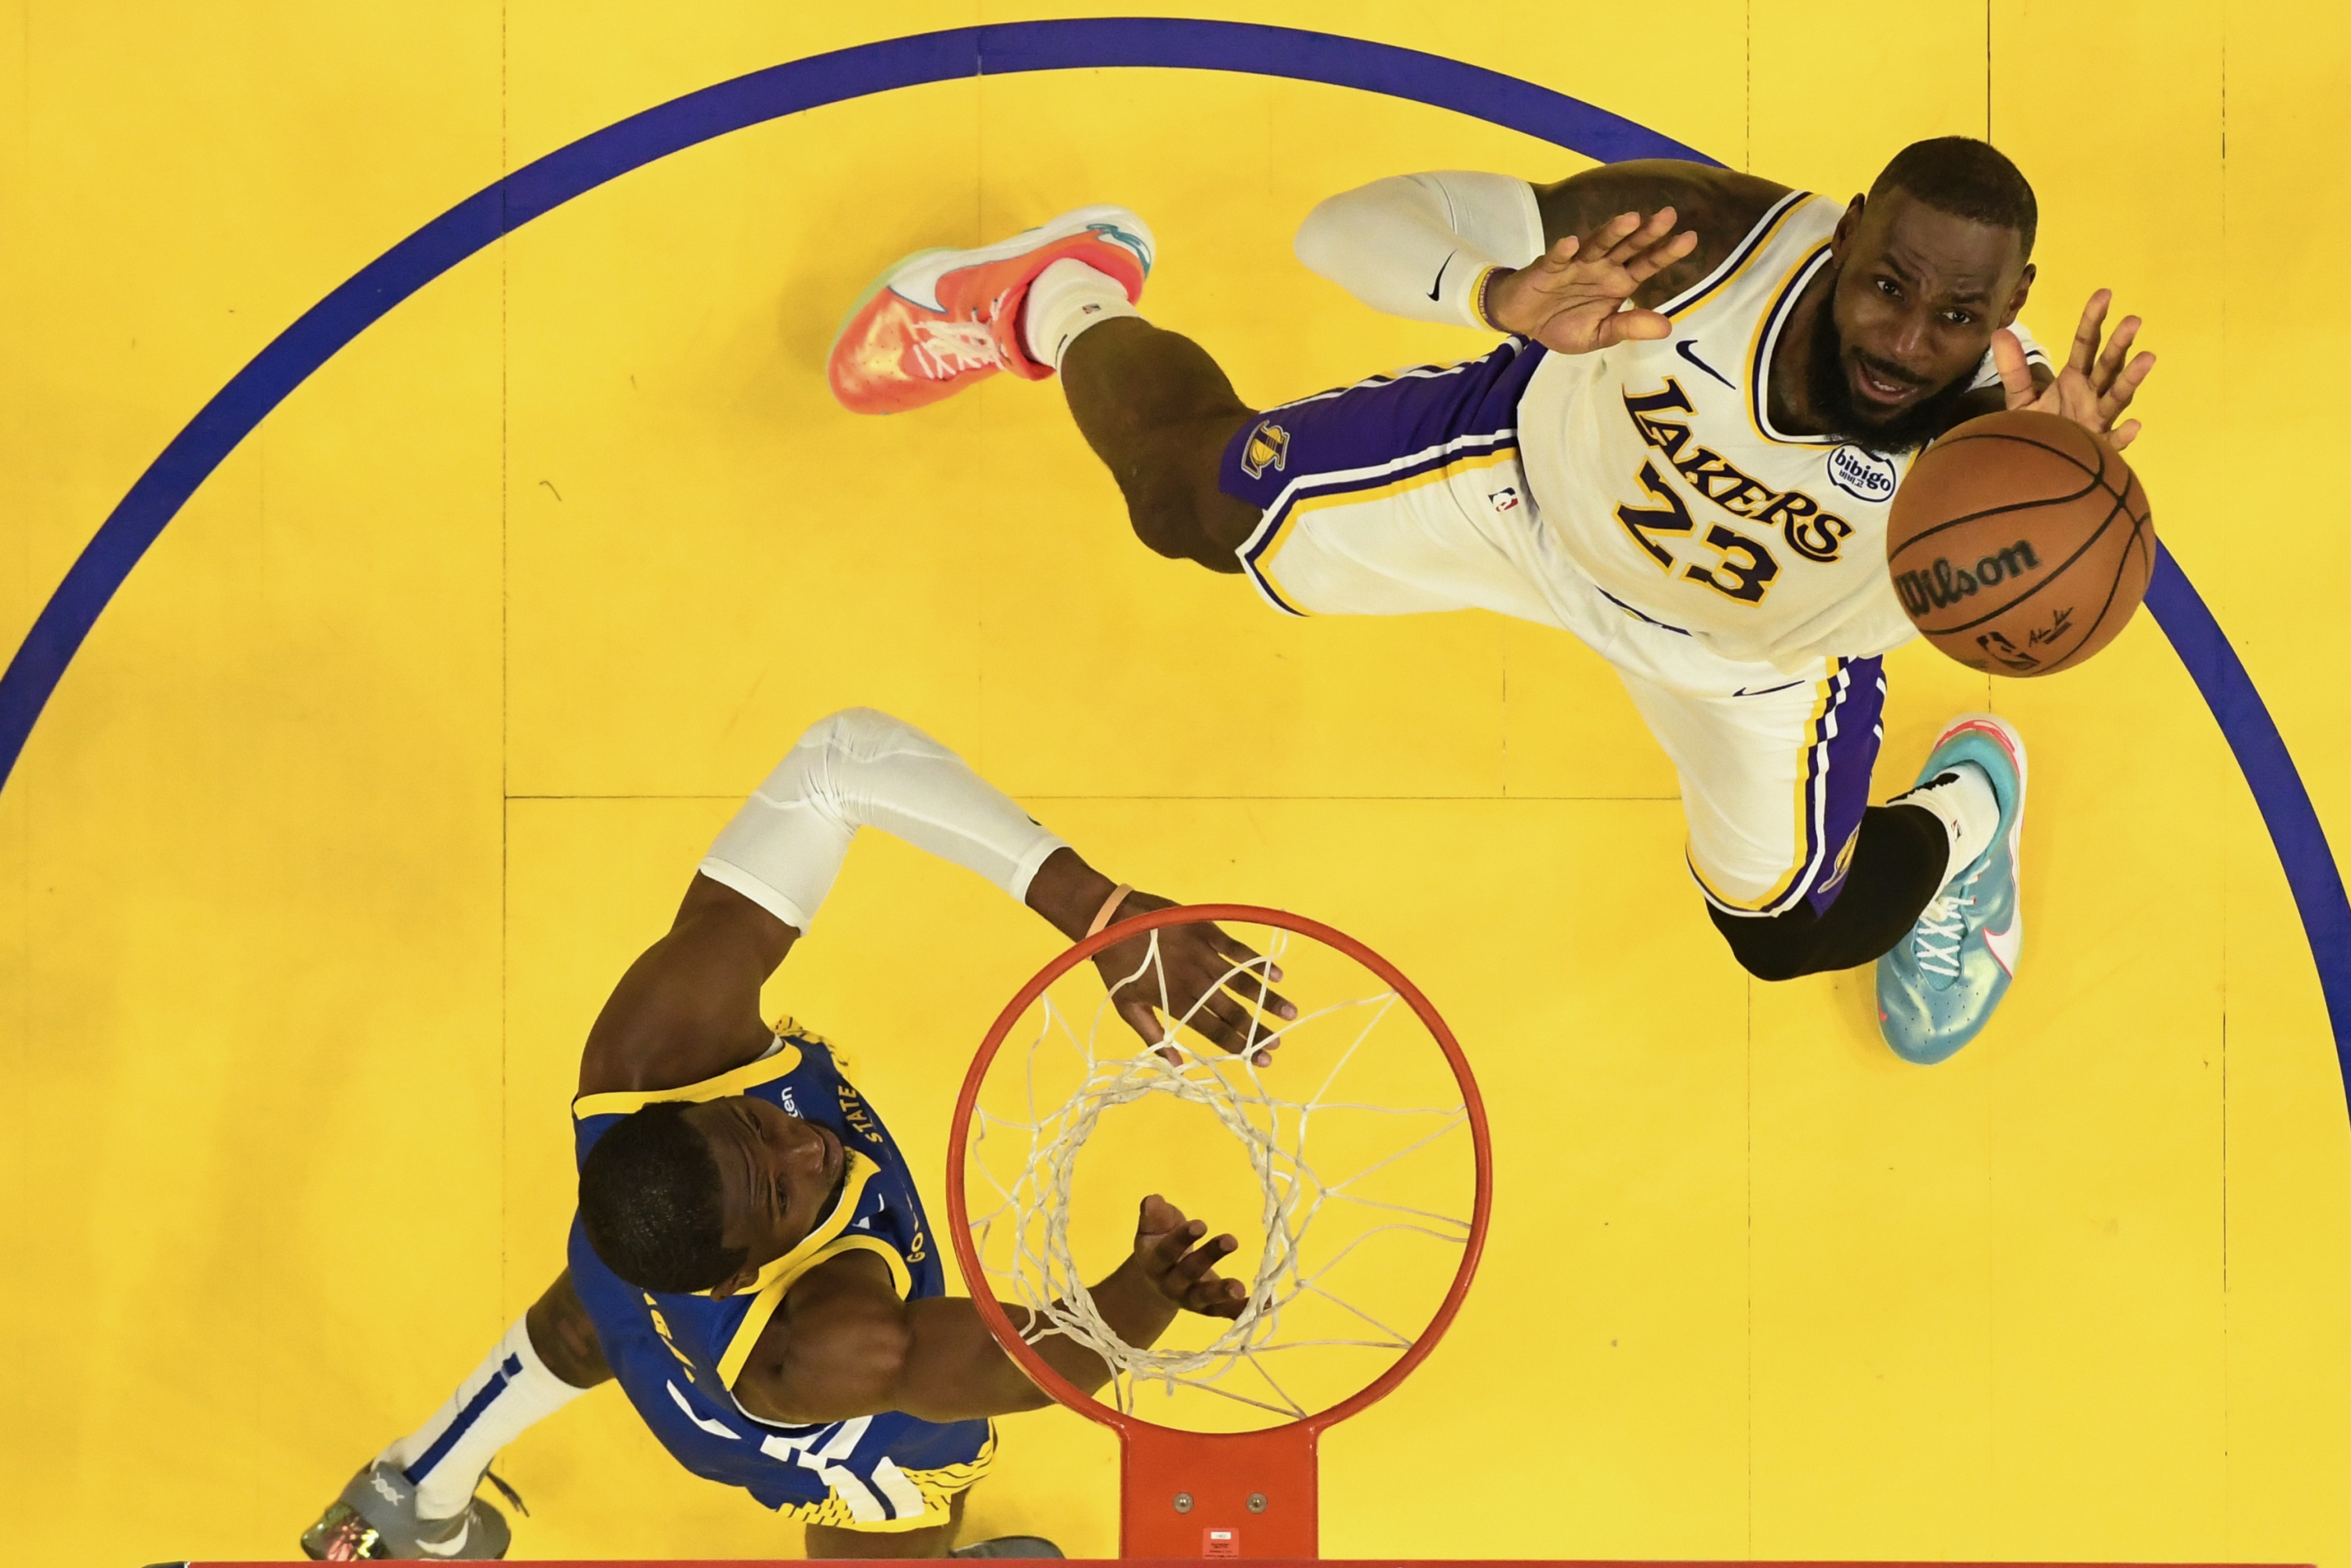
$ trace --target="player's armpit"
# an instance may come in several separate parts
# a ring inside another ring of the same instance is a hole
[[[1635,305],[1650,308],[1687,288],[1713,270],[1789,188],[1751,175],[1701,163],[1665,159],[1644,159],[1602,165],[1536,190],[1547,246],[1571,235],[1584,238],[1624,212],[1649,214],[1667,205],[1677,209],[1679,228],[1697,232],[1698,243],[1694,252],[1646,281],[1634,298]]]

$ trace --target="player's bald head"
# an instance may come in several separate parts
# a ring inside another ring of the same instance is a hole
[[[2017,265],[2029,261],[2037,232],[2037,203],[2031,186],[2016,165],[1990,143],[1968,137],[1946,136],[1915,142],[1900,151],[1877,177],[1866,193],[1870,206],[1882,206],[1882,198],[1897,190],[1940,213],[2014,232],[2018,240]]]

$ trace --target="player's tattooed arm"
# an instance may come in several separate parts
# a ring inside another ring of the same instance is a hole
[[[2157,362],[2152,352],[2129,353],[2142,323],[2137,316],[2125,317],[2101,349],[2105,320],[2111,303],[2111,290],[2101,288],[2092,295],[2079,321],[2065,367],[2053,378],[2030,365],[2017,339],[2005,329],[1993,334],[1992,351],[2001,380],[2001,394],[2006,410],[2048,413],[2071,420],[2119,452],[2132,443],[2142,429],[2139,420],[2122,418]]]
[[[1681,161],[1651,158],[1602,165],[1554,183],[1535,187],[1546,243],[1556,256],[1561,242],[1573,238],[1589,255],[1601,230],[1629,212],[1646,216],[1672,207],[1678,227],[1698,236],[1692,247],[1643,280],[1632,297],[1637,307],[1654,308],[1695,284],[1720,263],[1788,188],[1740,172]]]
[[[1147,1044],[1158,1045],[1170,1032],[1156,1012],[1158,974],[1165,974],[1169,1003],[1186,1026],[1231,1054],[1251,1054],[1259,1066],[1269,1065],[1279,1040],[1267,1038],[1278,1026],[1260,1014],[1259,976],[1276,983],[1282,977],[1278,967],[1263,966],[1259,954],[1210,924],[1164,926],[1155,934],[1160,948],[1155,970],[1148,962],[1149,936],[1131,938],[1104,949],[1093,960],[1121,1017]],[[1042,863],[1030,883],[1025,901],[1071,942],[1083,937],[1117,886],[1065,845]],[[1112,915],[1121,920],[1173,905],[1173,900],[1130,888]],[[1285,1022],[1298,1017],[1295,1006],[1276,992],[1262,996],[1262,1012]],[[1145,980],[1123,984],[1139,974]]]
[[[796,1426],[896,1411],[942,1424],[1041,1407],[1052,1402],[997,1343],[971,1301],[958,1297],[901,1301],[885,1265],[870,1251],[857,1249],[820,1265],[791,1288],[732,1385],[745,1409],[758,1418]],[[1235,1318],[1247,1299],[1246,1286],[1217,1275],[1214,1265],[1238,1245],[1231,1235],[1207,1237],[1206,1226],[1156,1196],[1143,1200],[1134,1253],[1091,1292],[1097,1308],[1122,1341],[1142,1347],[1153,1343],[1181,1310]],[[1056,1372],[1088,1392],[1106,1382],[1110,1370],[1099,1356],[1057,1333],[1040,1339],[1037,1349]]]

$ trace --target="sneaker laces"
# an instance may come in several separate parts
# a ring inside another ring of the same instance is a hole
[[[923,320],[914,324],[912,348],[925,374],[936,381],[971,371],[1001,369],[1003,362],[991,326],[977,320]]]
[[[1913,959],[1919,968],[1954,981],[1961,976],[1960,956],[1972,917],[1970,913],[1976,902],[1971,890],[1985,870],[1980,866],[1929,901],[1913,929]]]

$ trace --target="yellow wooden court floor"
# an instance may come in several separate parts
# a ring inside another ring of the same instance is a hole
[[[1564,635],[1487,616],[1288,622],[1235,580],[1151,557],[1050,388],[1002,380],[919,415],[862,421],[831,402],[820,367],[840,314],[881,265],[924,244],[977,244],[1085,201],[1133,205],[1162,241],[1146,310],[1207,344],[1258,403],[1484,346],[1475,334],[1375,317],[1295,263],[1289,235],[1315,200],[1386,172],[1468,167],[1555,179],[1587,161],[1525,133],[1383,93],[1228,70],[1127,68],[977,75],[857,97],[710,139],[598,186],[449,268],[324,362],[212,472],[113,597],[47,702],[0,798],[0,1553],[26,1565],[280,1555],[359,1463],[424,1416],[559,1266],[572,1175],[565,1110],[585,1029],[623,964],[663,928],[703,844],[808,721],[851,703],[887,708],[936,734],[1114,875],[1175,896],[1280,904],[1351,930],[1404,966],[1460,1031],[1494,1111],[1499,1200],[1486,1266],[1456,1333],[1413,1383],[1325,1443],[1323,1549],[1336,1557],[2351,1559],[2351,1128],[2314,957],[2251,788],[2175,649],[2148,616],[2077,674],[1990,683],[1915,643],[1895,655],[1878,799],[1905,786],[1949,714],[1990,706],[2032,746],[2023,967],[1993,1030],[1943,1067],[1907,1067],[1876,1040],[1865,972],[1765,986],[1731,962],[1682,868],[1675,780],[1604,666]],[[1844,196],[1916,137],[1987,132],[2025,169],[2043,204],[2032,326],[2060,342],[2090,289],[2111,285],[2161,357],[2133,452],[2163,536],[2242,659],[2335,841],[2351,841],[2351,709],[2342,643],[2351,538],[2335,518],[2340,261],[2351,241],[2351,22],[2315,2],[1704,0],[1661,9],[1270,0],[1150,13],[1323,30],[1466,61],[1565,92],[1740,168]],[[378,8],[265,0],[0,2],[0,640],[15,650],[87,542],[165,444],[287,325],[404,236],[508,172],[635,113],[754,69],[925,30],[1110,14],[1110,4],[435,1]],[[993,1009],[1054,949],[1050,932],[973,878],[870,834],[769,999],[856,1050],[869,1092],[936,1190],[952,1090]],[[501,1469],[529,1501],[517,1555],[789,1556],[799,1531],[675,1466],[607,1389],[516,1444]],[[1096,1557],[1116,1539],[1110,1437],[1056,1410],[1010,1419],[973,1532],[1036,1531]]]

